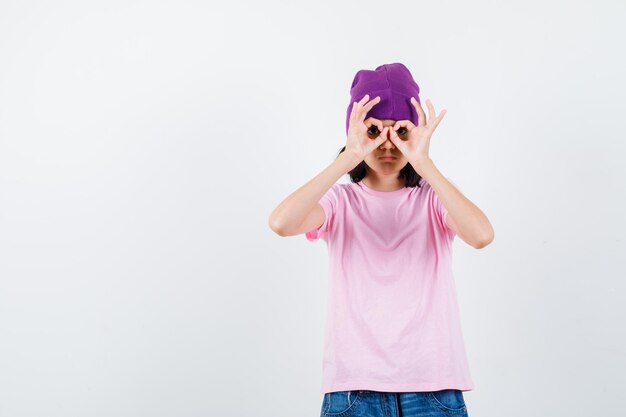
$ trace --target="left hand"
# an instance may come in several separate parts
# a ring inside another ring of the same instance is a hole
[[[390,138],[392,142],[412,164],[429,159],[429,153],[430,139],[436,128],[447,111],[443,109],[437,117],[434,107],[430,99],[425,100],[429,111],[429,117],[427,121],[425,113],[420,104],[414,97],[411,97],[411,102],[414,106],[418,114],[418,126],[414,125],[410,120],[401,120],[396,122],[390,132]],[[401,137],[403,138],[398,137],[397,130],[403,127],[409,131]]]

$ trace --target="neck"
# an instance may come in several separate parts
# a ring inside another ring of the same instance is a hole
[[[380,191],[394,191],[405,187],[406,182],[402,179],[391,177],[378,177],[367,175],[362,181],[366,186],[372,189]]]

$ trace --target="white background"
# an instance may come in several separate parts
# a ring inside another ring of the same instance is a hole
[[[480,251],[455,238],[454,270],[474,390],[464,394],[470,416],[481,417],[616,415],[623,407],[626,367],[625,333],[625,134],[624,2],[612,1],[263,2],[103,1],[0,1],[0,416],[319,416],[321,367],[326,297],[327,252],[324,242],[309,243],[303,236],[281,238],[268,228],[268,215],[280,201],[327,166],[345,142],[345,117],[353,75],[360,69],[402,61],[421,87],[421,98],[448,112],[431,140],[431,158],[489,218],[496,232],[493,243]]]

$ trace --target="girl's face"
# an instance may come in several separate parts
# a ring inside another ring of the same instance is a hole
[[[382,176],[392,175],[397,176],[400,170],[405,167],[408,161],[404,155],[398,150],[389,137],[391,132],[387,132],[387,140],[365,157],[364,161],[373,171]],[[368,128],[368,136],[372,139],[376,138],[380,133],[378,126],[378,119],[369,117],[364,123]],[[401,140],[407,140],[408,136],[408,130],[404,127],[399,127],[397,133]],[[392,127],[396,122],[395,120],[387,119],[380,120],[383,127],[388,126]],[[384,158],[384,156],[390,156],[394,158]]]

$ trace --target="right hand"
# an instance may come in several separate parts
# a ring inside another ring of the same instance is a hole
[[[373,124],[377,126],[380,133],[375,139],[370,139],[368,132],[368,126],[363,122],[366,115],[372,107],[380,102],[380,95],[370,101],[367,93],[358,103],[354,101],[350,117],[345,152],[350,152],[359,163],[364,160],[367,155],[383,143],[387,138],[387,133],[390,127],[384,127],[381,121],[373,118],[369,124]]]

